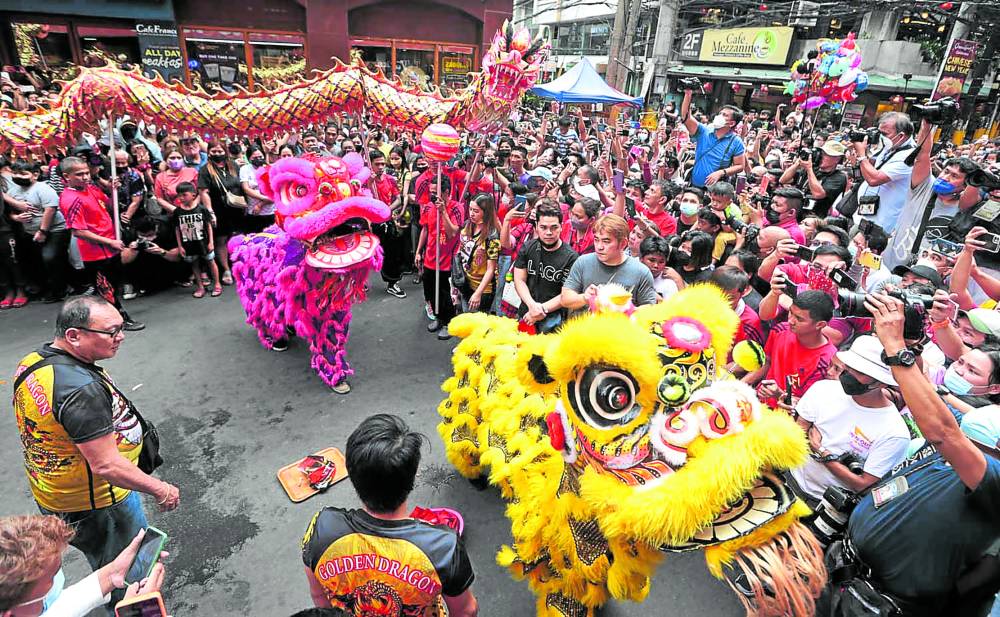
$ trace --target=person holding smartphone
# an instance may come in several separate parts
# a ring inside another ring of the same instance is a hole
[[[55,516],[23,515],[0,518],[0,554],[4,555],[3,566],[0,570],[0,617],[83,617],[109,600],[113,591],[122,591],[125,599],[159,591],[163,582],[165,571],[161,561],[157,563],[149,576],[126,587],[126,575],[136,556],[146,532],[141,530],[124,549],[110,562],[76,584],[65,586],[65,576],[62,569],[62,556],[76,532],[68,523]]]

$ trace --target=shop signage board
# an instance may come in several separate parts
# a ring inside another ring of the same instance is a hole
[[[942,63],[934,91],[930,100],[936,100],[947,97],[958,100],[962,94],[965,82],[969,75],[977,53],[978,43],[962,39],[953,39],[948,52]]]
[[[842,116],[841,126],[860,126],[864,115],[865,107],[863,104],[853,103],[849,103],[844,106],[844,110]]]
[[[142,69],[145,74],[151,77],[158,73],[167,83],[172,79],[183,80],[183,61],[176,24],[172,22],[137,22],[135,28],[136,34],[138,39]]]
[[[685,33],[682,40],[681,57],[698,61],[724,63],[731,65],[785,65],[794,33],[793,27],[781,27],[757,27],[698,31]],[[693,56],[695,48],[698,56]]]

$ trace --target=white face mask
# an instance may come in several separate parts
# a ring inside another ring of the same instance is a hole
[[[723,128],[727,124],[727,120],[724,115],[720,114],[714,117],[711,126],[715,129]]]

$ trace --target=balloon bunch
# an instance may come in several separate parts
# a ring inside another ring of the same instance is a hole
[[[792,102],[799,105],[802,110],[814,109],[828,103],[835,111],[839,111],[845,103],[853,101],[857,95],[868,87],[869,81],[867,74],[861,69],[862,57],[853,33],[851,33],[842,41],[832,40],[822,40],[817,43],[817,49],[809,51],[806,58],[798,60],[792,65],[790,73],[791,79],[785,83],[784,94],[792,95]]]

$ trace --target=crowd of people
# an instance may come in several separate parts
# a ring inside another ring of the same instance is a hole
[[[497,135],[464,135],[460,154],[441,168],[421,155],[419,134],[346,114],[317,126],[261,139],[216,139],[125,119],[56,157],[0,160],[0,309],[18,308],[37,298],[55,302],[91,288],[109,300],[74,297],[63,305],[54,342],[23,359],[18,375],[45,369],[43,395],[14,401],[24,442],[42,424],[59,436],[58,452],[72,461],[73,473],[32,474],[32,490],[41,510],[74,527],[76,536],[49,517],[0,521],[0,539],[40,533],[51,546],[14,588],[1,581],[0,613],[41,602],[67,542],[83,550],[97,574],[114,565],[147,522],[137,493],[150,494],[162,510],[179,506],[179,489],[134,466],[150,432],[137,411],[94,364],[115,354],[124,331],[141,328],[121,302],[176,285],[191,288],[194,298],[222,295],[233,280],[225,244],[234,234],[258,232],[274,223],[274,204],[257,188],[256,171],[284,156],[364,154],[373,171],[369,188],[394,211],[391,221],[374,226],[386,254],[381,274],[385,294],[405,299],[404,278],[422,284],[426,330],[447,341],[449,321],[459,312],[488,312],[517,319],[523,331],[541,335],[595,306],[601,285],[621,284],[637,306],[661,302],[689,284],[717,285],[740,318],[736,339],[760,346],[764,362],[750,368],[728,357],[726,369],[757,390],[762,400],[796,418],[808,438],[813,456],[787,476],[792,489],[817,512],[814,523],[842,562],[828,596],[855,589],[871,603],[890,602],[904,615],[931,615],[959,605],[970,614],[987,614],[1000,582],[996,516],[1000,508],[1000,319],[1000,138],[955,146],[942,140],[932,118],[886,112],[871,129],[821,127],[803,113],[779,106],[775,113],[724,106],[712,118],[693,108],[689,89],[678,106],[668,102],[654,127],[572,111],[519,108]],[[345,545],[337,542],[362,529],[393,542],[405,539],[437,569],[437,583],[408,596],[429,604],[442,595],[453,615],[473,615],[472,568],[460,542],[406,522],[421,441],[396,417],[378,416],[366,420],[347,444],[347,463],[364,511],[323,510],[306,533],[304,557],[317,607],[352,594],[355,578],[314,568]],[[107,573],[90,585],[96,602],[119,586]],[[119,206],[117,223],[108,204],[116,193]]]

